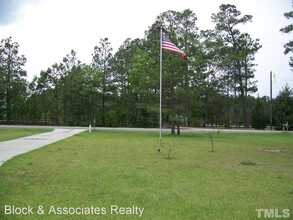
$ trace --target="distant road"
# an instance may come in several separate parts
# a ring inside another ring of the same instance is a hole
[[[126,131],[145,132],[159,132],[159,128],[134,128],[114,127],[97,127],[94,129],[98,130],[113,131]],[[61,129],[79,129],[88,130],[88,127],[80,127],[60,126],[42,126],[22,125],[0,125],[0,128],[6,128],[4,127],[10,128],[8,127],[15,128],[42,128]],[[220,129],[221,133],[222,132],[227,133],[281,133],[284,131],[269,130],[265,130],[245,129]],[[183,133],[186,132],[194,132],[198,133],[203,132],[217,132],[219,129],[217,128],[197,128],[187,127],[183,127],[179,130]],[[162,129],[163,132],[170,132],[170,129]],[[293,131],[289,131],[290,134]]]

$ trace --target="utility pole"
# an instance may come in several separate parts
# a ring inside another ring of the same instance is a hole
[[[272,130],[272,70],[270,73],[270,130]]]

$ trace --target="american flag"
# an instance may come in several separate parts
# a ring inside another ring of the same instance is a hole
[[[173,43],[171,41],[168,37],[163,31],[162,34],[162,49],[172,52],[179,54],[182,57],[186,57],[186,54]]]

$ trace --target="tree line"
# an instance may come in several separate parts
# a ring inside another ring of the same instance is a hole
[[[217,13],[212,14],[211,18],[215,25],[215,29],[199,31],[196,25],[197,17],[195,13],[189,9],[180,12],[169,10],[159,15],[154,22],[145,32],[144,39],[126,39],[114,55],[109,38],[102,38],[94,48],[90,65],[83,63],[77,58],[76,51],[72,50],[63,58],[62,62],[55,64],[43,71],[30,82],[26,82],[26,72],[24,68],[26,60],[25,56],[18,53],[19,44],[10,38],[1,40],[0,47],[0,123],[46,124],[57,125],[87,126],[90,122],[98,126],[157,127],[159,122],[159,63],[160,43],[159,28],[162,26],[172,41],[187,54],[185,61],[176,54],[163,51],[163,126],[171,128],[171,133],[180,132],[180,126],[211,126],[218,125],[227,127],[236,126],[263,128],[269,123],[269,107],[270,101],[268,97],[256,98],[252,95],[257,92],[255,77],[255,55],[261,47],[259,39],[253,39],[249,33],[241,32],[239,26],[252,21],[252,15],[242,15],[234,5],[222,4]],[[278,97],[273,100],[274,124],[277,128],[287,121],[292,124],[293,120],[292,108],[293,100],[292,90],[286,85]]]

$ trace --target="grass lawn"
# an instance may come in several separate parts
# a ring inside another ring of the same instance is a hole
[[[46,132],[52,131],[54,129],[38,128],[0,128],[0,142],[14,139],[19,138],[36,134]]]
[[[97,131],[90,134],[85,132],[26,154],[13,158],[0,167],[0,219],[134,219],[139,219],[139,213],[138,208],[144,209],[140,219],[201,219],[244,219],[258,219],[258,213],[255,209],[278,209],[280,215],[283,209],[289,209],[292,218],[293,210],[293,134],[214,134],[215,153],[210,152],[211,145],[206,133],[183,133],[180,137],[163,134],[163,140],[164,150],[162,155],[157,153],[158,143],[158,133],[126,132]],[[33,208],[33,214],[27,215],[5,214],[5,209],[8,205],[23,208],[29,206]],[[170,159],[166,158],[171,149]],[[37,212],[40,207],[44,214]],[[118,214],[117,207],[121,208]],[[67,213],[78,213],[73,215]]]

